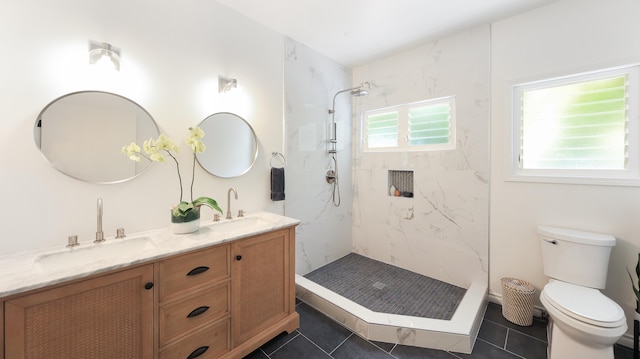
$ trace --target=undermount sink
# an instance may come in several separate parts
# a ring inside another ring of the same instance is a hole
[[[142,251],[157,247],[150,237],[134,237],[136,238],[112,239],[96,244],[92,243],[85,246],[70,248],[57,252],[44,254],[35,258],[32,272],[36,273],[41,272],[49,272],[61,270],[74,267],[79,268],[93,263],[125,258],[138,255]]]
[[[223,220],[219,222],[214,222],[208,226],[212,231],[221,232],[231,232],[239,230],[245,230],[249,231],[257,227],[270,223],[270,221],[261,217],[240,217],[230,220]]]

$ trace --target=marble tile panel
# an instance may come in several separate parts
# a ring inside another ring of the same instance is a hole
[[[285,40],[285,154],[287,158],[285,213],[294,214],[302,221],[297,229],[296,258],[296,273],[305,274],[351,252],[352,174],[351,130],[352,126],[351,106],[348,94],[339,95],[336,99],[336,113],[332,116],[328,111],[333,105],[333,97],[337,91],[351,87],[351,71],[291,38]],[[340,206],[333,206],[334,186],[326,181],[327,170],[335,170],[336,165],[328,152],[333,116],[336,123],[337,153]]]
[[[489,161],[489,63],[488,46],[491,37],[487,25],[357,68],[354,72],[354,81],[370,81],[372,86],[369,96],[356,100],[356,112],[445,96],[456,95],[456,149],[446,151],[363,153],[361,145],[354,146],[353,239],[354,252],[466,288],[475,283],[486,285],[488,281]],[[408,170],[414,173],[414,198],[395,198],[389,196],[388,170]],[[356,133],[361,134],[363,129],[357,128]]]

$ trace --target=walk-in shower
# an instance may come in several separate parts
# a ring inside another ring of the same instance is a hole
[[[362,96],[367,95],[371,85],[367,82],[363,82],[359,86],[339,91],[333,96],[332,108],[327,111],[331,116],[331,121],[329,145],[328,152],[331,156],[333,168],[328,170],[326,176],[327,182],[333,186],[333,190],[332,197],[334,206],[339,207],[341,202],[338,171],[337,148],[337,128],[335,116],[336,97],[343,93],[349,92],[351,96]]]

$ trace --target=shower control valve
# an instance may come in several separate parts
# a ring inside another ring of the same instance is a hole
[[[326,180],[329,184],[333,184],[336,180],[337,176],[335,171],[333,170],[328,170],[326,176]]]

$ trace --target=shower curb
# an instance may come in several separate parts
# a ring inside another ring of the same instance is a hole
[[[486,286],[475,284],[471,284],[451,320],[443,320],[382,313],[374,312],[331,291],[301,276],[296,273],[296,295],[302,301],[333,319],[342,325],[366,339],[370,340],[470,354],[473,348],[487,305],[488,290]]]

